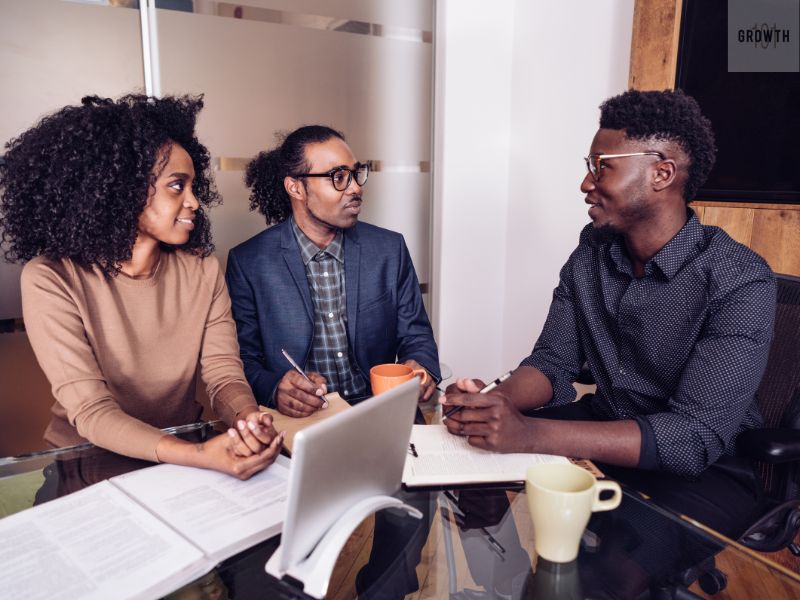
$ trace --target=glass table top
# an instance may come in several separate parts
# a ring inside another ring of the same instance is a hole
[[[719,571],[705,576],[705,583],[724,577],[728,585],[714,598],[800,598],[800,576],[684,517],[657,506],[635,490],[623,486],[623,502],[617,510],[593,515],[584,534],[578,560],[562,565],[537,558],[534,547],[535,535],[522,488],[515,486],[450,489],[400,490],[397,495],[423,513],[423,519],[413,519],[389,508],[367,518],[351,536],[340,556],[329,585],[328,598],[447,598],[458,599],[708,597],[695,581],[698,565],[709,566],[714,559]],[[151,465],[86,445],[0,459],[0,518],[71,493],[114,476]],[[169,595],[172,599],[223,598],[303,598],[302,590],[268,575],[263,566],[279,544],[279,535],[218,564],[215,569],[193,583]],[[201,440],[216,433],[214,424],[193,424],[170,430],[185,439]]]

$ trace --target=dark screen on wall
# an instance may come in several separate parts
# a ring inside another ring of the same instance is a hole
[[[697,199],[733,200],[755,202],[800,202],[800,73],[752,73],[728,72],[727,53],[727,2],[720,0],[685,0],[683,8],[676,86],[697,100],[703,112],[712,122],[718,149],[717,161],[706,183],[698,192]]]

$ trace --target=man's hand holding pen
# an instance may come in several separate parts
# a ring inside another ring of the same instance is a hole
[[[532,419],[525,418],[504,393],[492,390],[481,392],[487,387],[480,380],[458,379],[455,383],[447,387],[445,395],[440,398],[446,417],[443,422],[452,435],[466,436],[469,444],[482,449],[500,452],[527,452],[527,443]],[[456,407],[462,407],[458,410],[452,410]]]
[[[276,389],[275,398],[278,411],[292,417],[304,417],[312,414],[327,404],[324,395],[327,391],[325,378],[317,372],[307,372],[307,378],[292,368],[286,372],[280,381]]]
[[[292,417],[303,417],[308,416],[321,408],[327,407],[327,400],[323,397],[327,392],[326,379],[320,374],[316,372],[306,373],[285,349],[281,349],[282,354],[294,369],[286,372],[280,381],[276,389],[275,398],[278,411]]]

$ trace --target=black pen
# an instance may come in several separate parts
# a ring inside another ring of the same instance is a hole
[[[500,384],[505,381],[511,376],[513,371],[509,371],[492,381],[479,391],[479,393],[484,394],[488,393],[494,389]],[[464,408],[463,405],[459,405],[452,408],[445,413],[444,418],[449,417]]]

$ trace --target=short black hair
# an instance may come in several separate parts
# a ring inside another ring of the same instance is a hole
[[[200,206],[195,215],[195,228],[180,249],[205,257],[213,251],[209,222],[203,209],[220,201],[209,172],[210,160],[208,151],[195,137],[196,118],[203,105],[202,96],[187,96],[156,98],[131,93],[116,100],[94,96],[85,96],[79,106],[68,106],[46,117],[6,145],[6,154],[0,168],[0,224],[6,259],[12,262],[29,260],[39,254],[54,259],[68,258],[87,269],[96,265],[108,276],[117,275],[122,262],[130,259],[138,230],[138,221],[156,179],[166,162],[165,150],[178,143],[191,157],[196,174],[192,188]],[[172,247],[162,243],[163,250],[172,251]]]
[[[644,91],[631,90],[608,99],[601,105],[600,127],[605,129],[624,130],[626,137],[638,140],[652,139],[673,141],[679,145],[686,154],[690,162],[688,177],[683,190],[683,197],[686,202],[691,201],[706,179],[715,162],[716,150],[711,123],[702,113],[696,101],[681,89],[658,91]]]
[[[250,210],[258,210],[265,218],[268,225],[279,223],[287,219],[292,213],[290,198],[284,186],[284,178],[309,171],[310,167],[306,160],[305,149],[307,145],[325,142],[335,137],[345,142],[344,134],[325,125],[307,125],[299,128],[284,136],[278,135],[279,143],[275,148],[259,153],[247,166],[245,176],[245,184],[251,188],[250,201]]]

